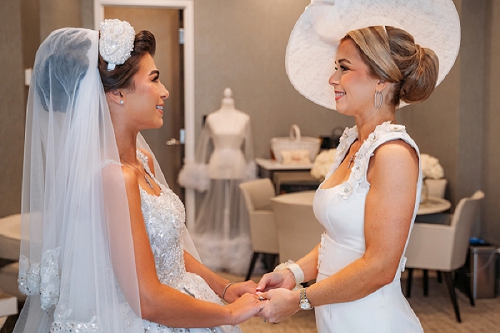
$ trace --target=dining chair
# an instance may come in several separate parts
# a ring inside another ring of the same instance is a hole
[[[406,296],[409,298],[411,294],[411,285],[413,269],[423,269],[439,271],[443,273],[454,309],[456,320],[461,323],[459,308],[456,297],[452,275],[456,270],[465,264],[469,247],[469,242],[472,226],[477,216],[480,200],[484,198],[484,193],[479,190],[474,193],[471,197],[462,198],[459,202],[453,214],[449,216],[450,224],[441,224],[415,223],[411,234],[405,254],[408,273]],[[474,307],[474,302],[471,291],[469,294],[470,304]]]
[[[278,238],[274,218],[274,214],[271,205],[271,198],[275,196],[274,186],[269,178],[263,178],[240,183],[239,187],[244,198],[246,208],[249,215],[250,232],[253,254],[249,268],[246,277],[247,281],[250,277],[254,269],[256,261],[260,254],[271,254],[274,259],[274,267],[277,263],[277,259],[279,251],[278,244]]]
[[[316,246],[321,242],[321,235],[324,231],[323,227],[315,217],[311,203],[307,202],[302,203],[298,202],[288,202],[279,200],[280,196],[276,196],[272,201],[271,199],[278,235],[279,252],[280,262],[291,260],[295,261],[301,258],[310,252]],[[289,195],[285,193],[283,196]]]
[[[434,179],[428,178],[424,180],[426,193],[428,197],[435,197],[439,198],[444,199],[446,190],[446,186],[448,182],[446,178]],[[416,221],[414,222],[419,222],[432,223],[436,224],[443,223],[443,214],[431,214],[424,216],[417,216]],[[428,270],[423,270],[423,275],[424,295],[428,295]],[[441,272],[437,271],[437,278],[438,282],[442,283],[442,277]]]

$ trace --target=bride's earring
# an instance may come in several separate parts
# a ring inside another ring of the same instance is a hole
[[[119,104],[120,102],[120,105],[122,105],[124,104],[124,100],[120,100]]]

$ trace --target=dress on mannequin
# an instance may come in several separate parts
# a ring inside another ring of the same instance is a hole
[[[220,109],[208,115],[201,133],[196,152],[195,163],[186,163],[179,175],[179,182],[183,187],[196,189],[204,193],[197,214],[191,235],[202,260],[205,265],[215,271],[226,271],[237,274],[244,274],[248,268],[252,253],[248,222],[240,195],[239,184],[244,181],[256,178],[256,168],[253,156],[253,144],[251,136],[250,117],[241,111],[235,109],[231,90],[226,88]]]

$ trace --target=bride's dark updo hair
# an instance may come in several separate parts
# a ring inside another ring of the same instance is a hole
[[[107,67],[108,63],[99,55],[99,60],[98,64],[101,80],[103,84],[104,90],[106,92],[112,91],[118,89],[127,89],[134,90],[132,79],[134,75],[138,72],[140,65],[139,63],[144,55],[148,53],[152,56],[154,56],[156,48],[156,43],[154,35],[150,32],[145,30],[135,34],[134,47],[131,56],[124,64],[116,66],[114,70],[107,71]]]
[[[438,77],[439,67],[439,59],[431,49],[421,47],[415,43],[413,36],[401,29],[388,26],[375,26],[351,31],[341,40],[352,39],[357,47],[361,57],[370,69],[370,74],[384,81],[394,83],[389,103],[396,106],[402,101],[408,103],[414,103],[426,100],[435,89]]]

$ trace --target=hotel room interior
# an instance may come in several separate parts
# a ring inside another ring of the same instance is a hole
[[[142,1],[68,0],[1,0],[0,5],[0,71],[2,75],[0,82],[0,157],[0,218],[20,213],[26,101],[29,87],[28,77],[38,46],[52,30],[64,27],[96,28],[96,17],[129,19],[136,30],[149,29],[161,40],[167,41],[157,49],[159,67],[163,65],[162,80],[171,94],[168,107],[171,111],[162,130],[144,133],[157,157],[170,184],[185,200],[192,201],[188,208],[188,216],[193,217],[199,195],[183,190],[176,182],[183,158],[193,154],[203,121],[203,117],[219,108],[225,87],[231,88],[236,108],[250,115],[256,158],[267,160],[271,158],[270,140],[275,137],[288,137],[291,124],[297,124],[305,137],[330,137],[334,128],[354,125],[352,119],[317,105],[300,95],[288,81],[284,63],[287,42],[295,23],[311,0],[147,0],[138,5]],[[500,62],[500,0],[454,0],[461,22],[461,43],[458,57],[451,71],[427,101],[398,110],[397,117],[418,145],[421,152],[438,158],[447,181],[444,198],[451,203],[452,214],[460,200],[479,190],[485,192],[470,235],[500,248]],[[499,254],[489,262],[494,272],[495,294],[476,298],[474,307],[469,304],[469,298],[461,291],[457,291],[462,323],[457,322],[445,283],[439,281],[436,271],[429,271],[429,296],[423,296],[423,275],[421,270],[414,270],[411,296],[408,301],[421,321],[426,332],[500,332]],[[257,317],[241,325],[244,332],[316,332],[313,311],[303,311],[281,323],[272,325]],[[8,332],[15,321],[15,316],[10,316],[1,332]],[[224,273],[231,280],[242,281],[246,276]],[[405,292],[408,274],[402,274],[402,285]],[[179,39],[185,39],[186,44],[179,47]],[[257,274],[251,276],[256,282],[261,276]]]

